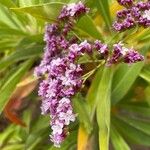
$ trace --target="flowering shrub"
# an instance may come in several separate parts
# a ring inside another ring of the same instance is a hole
[[[90,10],[84,6],[85,5],[80,2],[76,4],[70,4],[63,7],[59,16],[58,15],[57,23],[51,25],[47,25],[44,39],[46,42],[44,57],[39,67],[36,68],[35,73],[37,77],[44,76],[45,74],[46,78],[41,83],[39,89],[39,96],[43,97],[41,109],[42,109],[42,114],[50,113],[51,118],[51,122],[52,134],[50,135],[52,143],[54,141],[54,145],[59,147],[61,142],[65,139],[66,135],[66,126],[70,124],[71,121],[75,121],[75,114],[73,113],[73,109],[71,103],[71,98],[81,89],[82,85],[82,73],[83,71],[80,65],[76,63],[77,58],[86,53],[89,55],[93,55],[94,48],[98,53],[106,62],[106,65],[109,66],[116,63],[122,61],[129,64],[144,60],[144,57],[132,48],[130,50],[122,45],[125,45],[120,42],[118,44],[114,44],[113,47],[112,53],[111,55],[107,44],[100,43],[102,41],[96,40],[94,44],[86,42],[86,40],[78,44],[79,42],[74,35],[67,36],[72,29],[76,19],[83,15]],[[123,1],[119,2],[124,5],[128,5]],[[71,39],[70,41],[70,36],[72,36]]]
[[[118,150],[122,149],[129,150],[131,145],[136,150],[137,144],[146,147],[150,146],[149,121],[149,93],[150,89],[149,84],[150,80],[149,73],[149,46],[150,5],[150,1],[124,0],[96,0],[95,2],[86,0],[82,1],[73,0],[70,2],[66,0],[52,1],[21,1],[18,3],[10,0],[5,2],[0,2],[0,32],[2,35],[0,42],[2,46],[0,49],[1,56],[0,65],[0,110],[4,114],[0,120],[2,124],[0,136],[0,149],[48,149],[53,150],[58,148],[66,150],[70,149],[89,150],[97,149],[104,150],[113,149]],[[8,120],[20,126],[11,125],[8,121],[5,122],[4,115]]]

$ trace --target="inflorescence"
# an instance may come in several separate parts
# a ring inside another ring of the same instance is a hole
[[[95,52],[101,57],[98,57],[105,60],[107,66],[121,62],[132,64],[142,60],[145,58],[132,48],[130,49],[126,48],[121,42],[113,45],[112,52],[108,45],[97,40],[93,43],[86,40],[80,42],[72,32],[73,27],[77,19],[88,12],[90,10],[84,6],[80,1],[79,3],[66,5],[62,8],[61,12],[56,22],[50,25],[46,25],[44,40],[46,44],[44,55],[42,60],[39,66],[35,70],[35,75],[43,80],[40,82],[38,94],[42,97],[42,102],[41,106],[42,114],[50,114],[51,119],[50,123],[52,131],[50,138],[54,145],[58,147],[64,140],[68,134],[67,126],[71,123],[75,121],[76,116],[73,112],[73,108],[71,102],[71,98],[81,89],[83,80],[82,79],[83,70],[78,62],[79,58],[85,54],[91,56]]]
[[[118,0],[119,4],[125,7],[126,8],[122,10],[117,12],[117,20],[114,22],[113,27],[116,31],[123,31],[134,27],[138,25],[139,26],[143,26],[144,28],[149,27],[150,27],[150,2],[149,0],[146,2],[134,2],[134,0]]]

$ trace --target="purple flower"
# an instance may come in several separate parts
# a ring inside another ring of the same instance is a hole
[[[135,63],[141,61],[145,60],[144,59],[144,56],[140,55],[137,51],[131,49],[124,57],[124,62],[127,63],[132,64],[130,63]]]
[[[52,132],[50,136],[52,142],[54,142],[54,145],[59,147],[66,137],[67,136],[66,132],[66,128],[70,123],[75,121],[76,116],[73,112],[71,101],[71,97],[75,95],[80,89],[82,85],[82,69],[80,65],[76,64],[76,60],[85,53],[88,53],[92,51],[91,45],[86,41],[79,43],[81,44],[76,44],[77,39],[72,36],[70,41],[70,34],[68,37],[68,34],[73,27],[76,18],[86,13],[89,9],[84,6],[80,1],[79,3],[75,4],[71,4],[64,6],[59,17],[57,23],[51,25],[47,25],[45,29],[44,41],[46,42],[45,51],[43,58],[40,64],[35,70],[35,75],[39,77],[43,76],[44,80],[40,84],[38,94],[42,97],[42,101],[41,108],[42,114],[50,113],[51,121],[51,126]],[[61,21],[63,21],[64,29],[62,26]]]
[[[86,8],[84,4],[80,1],[80,2],[76,4],[74,3],[69,4],[63,7],[63,8],[58,18],[61,19],[67,19],[71,17],[79,17],[79,16],[84,14],[88,12],[89,10],[89,8]]]
[[[103,44],[101,41],[97,40],[94,42],[94,48],[99,52],[101,56],[107,57],[109,53],[109,49],[107,44]]]
[[[125,6],[125,7],[129,7],[129,6],[133,5],[134,0],[117,0],[119,4]]]
[[[92,48],[91,44],[88,43],[86,39],[85,41],[81,42],[79,46],[80,47],[82,52],[85,53],[83,52],[91,53],[92,52]]]
[[[135,50],[126,48],[123,43],[119,42],[118,44],[114,44],[113,47],[112,55],[110,56],[109,57],[106,64],[108,66],[112,66],[110,65],[118,63],[122,61],[125,63],[131,63],[129,64],[135,63],[141,61],[145,60],[144,59],[144,56],[143,56],[136,51]]]
[[[65,133],[59,134],[58,133],[50,135],[50,138],[52,142],[53,142],[55,147],[60,147],[60,144],[63,142],[67,135]]]
[[[127,29],[129,29],[135,26],[135,25],[139,25],[145,27],[150,27],[150,1],[144,2],[137,2],[135,5],[132,0],[118,0],[119,3],[124,6],[128,8],[125,9],[117,12],[117,18],[115,22],[113,24],[113,28],[117,31],[123,31]]]

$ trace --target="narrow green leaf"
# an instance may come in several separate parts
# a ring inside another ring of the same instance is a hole
[[[138,76],[141,70],[144,65],[144,63],[142,62],[139,63],[131,65],[133,66],[129,66],[126,64],[120,64],[120,65],[116,72],[115,73],[113,81],[112,96],[112,102],[113,106],[115,104],[123,98],[130,88]]]
[[[114,75],[112,86],[112,94],[111,98],[112,100],[112,104],[114,105],[120,101],[126,94],[131,87],[138,76],[144,65],[144,62],[141,62],[134,64],[131,66],[130,66],[126,64],[120,64],[120,65]],[[142,53],[145,54],[146,54],[146,53],[149,48],[149,46],[145,46],[147,47],[142,48]]]
[[[7,143],[7,142],[11,137],[14,133],[14,131],[15,131],[13,127],[15,126],[11,126],[11,125],[5,129],[5,132],[0,133],[0,147],[1,147]]]
[[[91,115],[90,119],[93,120],[95,112],[97,105],[97,104],[99,100],[96,99],[98,88],[101,78],[103,69],[101,68],[100,67],[98,71],[97,71],[95,76],[90,87],[86,97],[88,105],[89,105],[90,111],[90,117]]]
[[[11,7],[15,7],[16,6],[14,2],[11,0],[0,0],[0,3],[4,5],[9,8]]]
[[[142,115],[144,117],[150,117],[150,108],[149,107],[141,106],[141,104],[137,105],[133,104],[119,104],[119,106],[118,104],[119,108],[127,110],[129,112],[133,113],[137,113],[138,115]]]
[[[36,57],[34,56],[39,56],[41,55],[43,50],[43,46],[39,46],[41,45],[37,46],[33,46],[29,48],[24,49],[20,50],[22,49],[16,51],[10,55],[0,61],[0,69],[2,69],[9,66],[10,65],[15,62],[26,59]]]
[[[84,127],[87,131],[87,133],[90,133],[92,129],[92,125],[90,119],[89,113],[89,109],[87,104],[86,102],[81,95],[78,94],[73,100],[73,104],[75,111],[78,115],[80,123],[83,124]]]
[[[79,21],[78,20],[77,27],[83,31],[87,34],[94,38],[103,40],[102,36],[98,30],[97,30],[96,26],[93,21],[91,17],[87,15],[83,16]]]
[[[109,140],[110,122],[110,95],[111,89],[112,73],[112,69],[110,68],[105,67],[103,71],[102,78],[101,76],[101,81],[99,83],[98,89],[96,95],[97,106],[96,110],[97,114],[97,119],[99,130],[99,149],[104,150],[108,150],[109,144]]]
[[[150,122],[148,120],[146,121],[134,118],[124,117],[126,116],[122,117],[124,116],[118,116],[119,119],[127,123],[131,126],[137,129],[150,136]]]
[[[119,150],[123,149],[124,150],[131,150],[127,143],[126,142],[121,135],[117,130],[115,127],[116,126],[111,125],[110,135],[113,146],[115,150]]]
[[[150,86],[146,87],[146,89],[144,91],[145,95],[145,99],[150,107]]]
[[[8,27],[4,26],[6,27],[0,27],[0,34],[5,36],[8,35],[13,34],[11,35],[15,36],[13,35],[24,36],[28,34],[22,31],[23,30],[15,29]]]
[[[108,0],[96,0],[96,7],[97,7],[100,14],[103,18],[108,28],[111,26],[111,19],[110,15],[109,6]]]
[[[24,149],[24,144],[16,144],[18,143],[14,144],[7,145],[2,149],[5,150],[19,150]]]
[[[4,25],[5,23],[7,27],[8,26],[12,29],[20,30],[24,31],[25,27],[23,26],[21,21],[17,18],[18,17],[7,8],[0,4],[0,22],[1,26],[3,24]]]
[[[127,139],[136,144],[138,144],[146,146],[150,146],[150,136],[146,134],[140,130],[132,126],[128,123],[124,121],[117,117],[113,117],[113,123],[121,132]]]
[[[31,133],[33,133],[41,129],[42,128],[43,129],[48,127],[49,126],[49,122],[50,118],[47,114],[47,116],[42,116],[40,115],[39,117],[34,120],[31,120],[30,129]]]
[[[25,143],[25,149],[31,150],[35,150],[37,145],[41,143],[41,142],[47,138],[48,138],[49,132],[48,133],[49,127],[45,127],[47,128],[43,128],[39,130],[37,130],[37,131],[30,134],[27,139]]]
[[[9,99],[9,98],[14,90],[15,90],[15,88],[17,84],[20,80],[22,77],[30,67],[32,64],[32,60],[28,61],[24,63],[20,66],[19,67],[17,71],[9,78],[1,88],[0,91],[0,113],[2,112]]]
[[[64,4],[65,3],[57,2],[53,2],[49,3],[36,5],[25,7],[15,8],[11,8],[11,10],[21,12],[28,13],[38,19],[43,19],[49,21],[55,21],[60,11],[60,10]]]
[[[140,77],[144,79],[145,80],[150,83],[150,68],[149,67],[145,67],[145,69],[144,67],[140,74]]]

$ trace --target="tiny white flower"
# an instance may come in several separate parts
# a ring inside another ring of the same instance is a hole
[[[122,47],[122,51],[121,52],[123,56],[127,54],[126,53],[130,50],[128,48],[124,47]]]
[[[143,16],[143,18],[147,18],[145,19],[150,20],[150,10],[145,10]]]
[[[70,67],[69,65],[70,70],[76,70],[76,65],[72,63],[70,63]]]
[[[63,131],[63,124],[56,120],[55,125],[51,125],[53,126],[51,127],[53,131],[53,134],[61,134]]]
[[[68,98],[64,98],[66,97],[63,98],[58,102],[62,104],[65,103],[69,104],[70,103],[70,99]]]
[[[72,110],[68,110],[66,113],[62,112],[59,114],[60,120],[64,120],[65,121],[65,125],[69,125],[70,121],[74,122],[75,120],[75,116],[72,112]]]
[[[58,59],[53,59],[51,62],[51,66],[55,66],[53,65],[60,66],[58,65],[62,64],[62,59],[60,58],[56,58]]]

